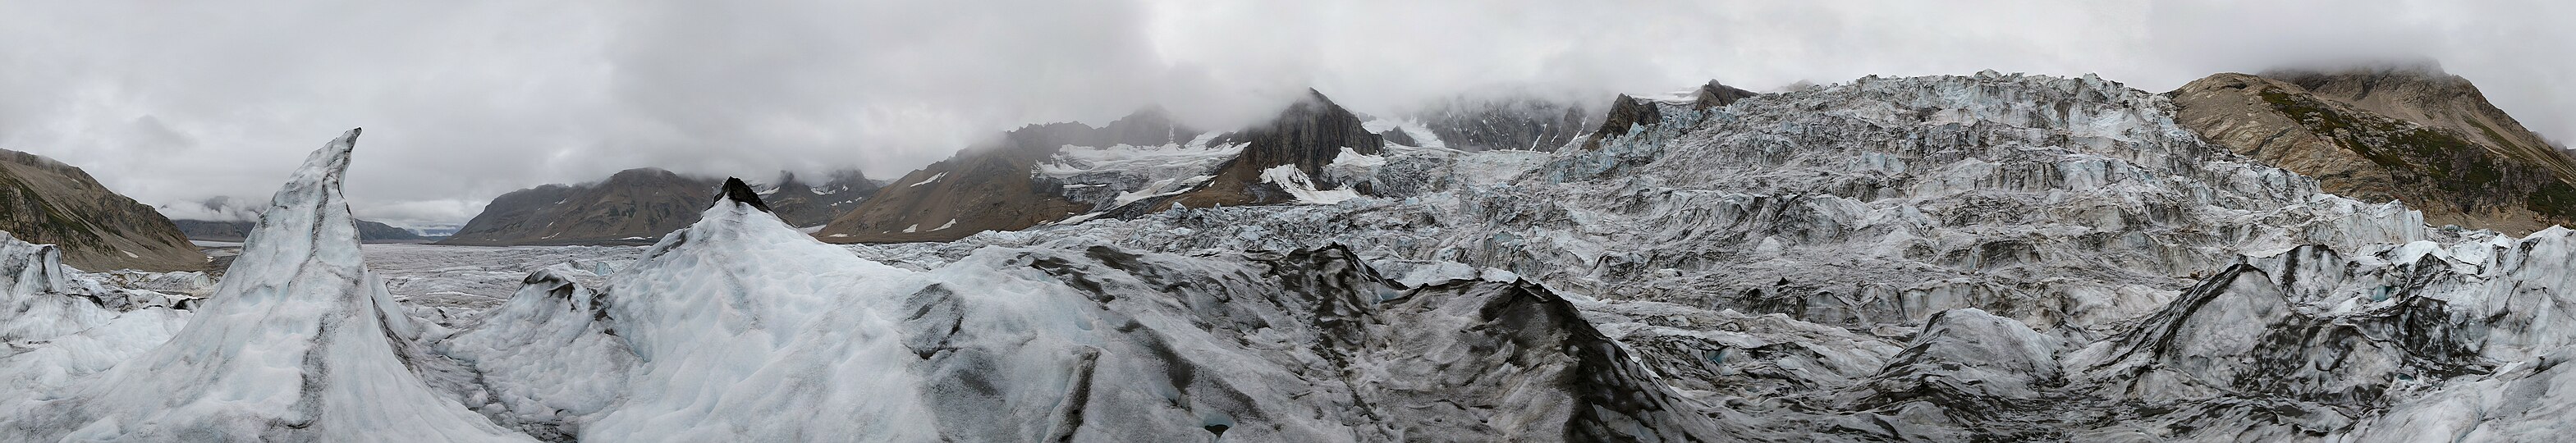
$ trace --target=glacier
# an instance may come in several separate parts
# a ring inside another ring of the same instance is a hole
[[[2576,232],[2559,227],[2521,236],[2429,226],[2402,203],[2371,204],[2321,192],[2314,180],[2238,156],[2174,125],[2168,99],[2099,78],[1991,73],[1867,79],[1710,105],[1654,100],[1659,118],[1554,151],[1446,149],[1436,138],[1366,156],[1347,151],[1320,172],[1344,188],[1300,188],[1298,205],[1193,208],[1081,219],[939,243],[828,245],[769,214],[755,192],[719,192],[698,221],[649,247],[464,248],[358,244],[339,186],[357,131],[319,150],[279,193],[237,262],[207,289],[207,275],[86,273],[62,267],[53,249],[0,237],[0,272],[12,313],[0,318],[0,441],[2425,441],[2547,441],[2565,429],[2571,333]],[[1067,149],[1029,172],[1100,208],[1181,186],[1231,148],[1201,139],[1180,145]]]

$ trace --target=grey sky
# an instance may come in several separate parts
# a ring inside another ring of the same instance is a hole
[[[84,167],[119,191],[156,205],[222,195],[264,197],[306,153],[347,127],[367,127],[349,187],[361,216],[403,222],[461,222],[499,193],[544,183],[595,180],[617,170],[651,165],[688,173],[766,176],[773,171],[857,167],[885,179],[947,156],[977,138],[1029,123],[1076,120],[1099,123],[1155,102],[1210,128],[1253,121],[1311,86],[1362,112],[1392,112],[1432,98],[1494,90],[1583,95],[1677,90],[1711,79],[1762,91],[1798,81],[1839,82],[1865,75],[1965,74],[1984,69],[2068,75],[2095,73],[2155,92],[2213,73],[2364,59],[2427,57],[2470,79],[2525,124],[2557,140],[2576,140],[2576,99],[2564,85],[2576,80],[2576,6],[2564,1],[2371,0],[2088,2],[2039,1],[1863,2],[1687,1],[1173,1],[1159,0],[792,2],[461,1],[433,2],[252,2],[0,2],[0,148],[39,153]]]

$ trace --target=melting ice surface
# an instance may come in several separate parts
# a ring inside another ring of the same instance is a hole
[[[400,269],[383,278],[363,266],[337,187],[350,136],[324,150],[285,188],[231,273],[208,298],[113,288],[106,276],[62,270],[49,247],[0,240],[7,317],[0,317],[0,441],[460,441],[1728,441],[1732,440],[2541,441],[2564,434],[2576,378],[2564,363],[2576,332],[2576,231],[2549,229],[2522,238],[2429,229],[2411,210],[2318,193],[2314,181],[2230,155],[2173,126],[2162,98],[2095,78],[1986,75],[1863,80],[1699,110],[1664,104],[1665,119],[1584,150],[1551,153],[1394,147],[1375,157],[1346,153],[1322,173],[1371,193],[1299,197],[1338,204],[1184,209],[1128,219],[1088,220],[933,244],[826,246],[744,202],[714,201],[698,223],[649,248],[382,249],[375,262]],[[1078,151],[1042,173],[1103,202],[1194,172],[1201,150]]]

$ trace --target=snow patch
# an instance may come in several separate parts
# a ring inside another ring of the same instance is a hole
[[[941,172],[919,182],[907,186],[910,187],[916,187],[934,182],[944,177],[948,173],[944,172]]]
[[[1318,190],[1305,172],[1292,165],[1281,165],[1264,170],[1261,174],[1262,181],[1276,185],[1295,197],[1296,203],[1330,205],[1361,197],[1354,189]]]

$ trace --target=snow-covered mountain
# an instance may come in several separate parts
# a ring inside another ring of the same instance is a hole
[[[1987,74],[1866,79],[1775,94],[1621,98],[1603,120],[1614,124],[1556,152],[1383,144],[1253,153],[1266,139],[1372,141],[1394,126],[1318,105],[1293,114],[1312,125],[1213,135],[1135,119],[1108,133],[1137,136],[1094,147],[1099,127],[1024,128],[1004,150],[971,153],[897,181],[870,203],[954,218],[994,201],[1043,201],[1069,208],[1052,220],[929,243],[829,245],[782,220],[757,187],[734,179],[710,194],[694,221],[646,248],[528,248],[524,257],[574,257],[530,270],[498,306],[402,304],[364,263],[336,184],[355,132],[318,154],[285,190],[223,283],[198,303],[109,288],[162,276],[38,278],[99,284],[14,285],[6,295],[30,314],[0,318],[13,355],[0,355],[4,440],[1087,441],[2539,441],[2563,428],[2562,351],[2576,342],[2569,278],[2576,231],[2552,227],[2525,235],[2431,227],[2403,202],[2367,203],[2324,192],[2318,181],[2211,142],[2178,122],[2175,100],[2101,78]],[[45,276],[45,246],[0,242],[0,271]],[[1246,204],[1176,204],[1230,183],[1269,183]],[[933,209],[934,198],[1016,187],[1022,196]],[[456,267],[442,260],[408,258],[397,280]],[[1201,178],[1248,163],[1260,181]]]

